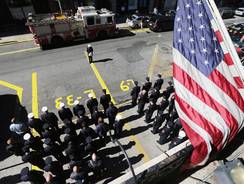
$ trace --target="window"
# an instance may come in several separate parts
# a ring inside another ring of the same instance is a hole
[[[100,17],[96,17],[96,24],[101,24],[101,20]]]
[[[94,17],[87,17],[87,25],[94,25]]]
[[[113,23],[112,17],[107,17],[107,23]]]

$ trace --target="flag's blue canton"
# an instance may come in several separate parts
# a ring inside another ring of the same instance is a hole
[[[200,71],[207,76],[214,70],[223,59],[224,54],[212,28],[211,27],[210,19],[212,18],[208,9],[208,14],[205,8],[207,8],[206,2],[202,2],[202,0],[179,0],[175,19],[174,34],[173,46],[190,62]]]

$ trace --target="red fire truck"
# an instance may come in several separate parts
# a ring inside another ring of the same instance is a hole
[[[86,39],[93,40],[97,38],[105,38],[114,34],[116,30],[116,26],[114,18],[114,14],[106,9],[97,10],[91,6],[86,6],[82,7],[79,7],[75,15],[70,14],[66,13],[60,14],[41,14],[35,15],[29,14],[27,24],[32,34],[36,44],[39,44],[41,49],[45,49],[51,44],[59,46],[67,42],[79,40],[84,40]]]

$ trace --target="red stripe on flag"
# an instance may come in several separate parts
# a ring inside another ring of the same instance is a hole
[[[177,102],[182,110],[187,116],[187,117],[200,127],[206,131],[211,137],[213,141],[212,145],[213,144],[219,151],[222,147],[222,143],[223,135],[221,131],[217,128],[210,122],[206,119],[199,113],[189,104],[182,99],[176,94],[175,97]]]
[[[219,42],[223,42],[223,39],[221,34],[220,31],[216,31],[215,34]]]
[[[198,164],[202,162],[206,157],[208,154],[208,150],[206,142],[203,139],[200,135],[199,135],[190,127],[188,125],[184,120],[180,118],[180,121],[184,128],[184,129],[188,134],[187,135],[191,143],[194,148],[194,149],[191,155],[190,162],[193,166]]]
[[[224,59],[225,63],[229,66],[234,64],[232,59],[229,53],[225,53],[227,54],[224,54]]]
[[[174,78],[180,82],[182,84],[192,93],[197,97],[204,103],[210,107],[218,113],[219,113],[224,120],[231,131],[230,135],[230,139],[233,139],[235,136],[238,130],[238,123],[237,121],[229,111],[225,107],[220,104],[214,99],[199,85],[184,71],[177,65],[174,62],[173,66],[173,70],[174,74],[173,73]]]
[[[208,78],[211,80],[224,92],[238,105],[240,109],[244,112],[244,102],[242,97],[239,91],[230,83],[229,82],[218,70],[213,70],[213,71],[209,76]]]
[[[244,85],[243,82],[240,77],[233,77],[238,87],[238,88],[243,89],[244,89]]]

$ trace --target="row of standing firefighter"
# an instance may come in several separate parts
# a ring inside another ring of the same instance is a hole
[[[122,129],[124,124],[123,120],[118,112],[119,110],[111,101],[111,97],[103,88],[103,94],[100,98],[100,103],[103,109],[102,111],[98,108],[99,104],[97,99],[90,93],[85,104],[91,116],[87,116],[86,107],[80,102],[75,100],[72,111],[61,102],[57,117],[54,112],[49,112],[47,107],[42,107],[42,113],[40,118],[35,118],[32,112],[28,114],[24,108],[20,107],[21,110],[22,120],[13,118],[9,129],[14,133],[12,137],[8,139],[6,148],[9,152],[22,157],[23,161],[39,167],[42,171],[30,170],[24,167],[21,172],[21,181],[30,181],[33,183],[66,183],[67,177],[78,183],[93,183],[103,178],[105,173],[109,168],[104,167],[104,158],[99,155],[99,149],[105,146],[110,140],[108,134],[114,138],[119,138],[123,133]],[[137,106],[137,111],[140,116],[145,115],[145,122],[150,124],[153,120],[152,131],[153,134],[159,133],[160,137],[158,144],[164,144],[174,137],[170,144],[170,148],[184,141],[186,137],[181,127],[177,113],[174,106],[174,88],[171,81],[165,91],[161,90],[164,81],[160,74],[153,86],[148,76],[145,83],[140,87],[137,81],[134,81],[135,85],[131,92],[132,102],[132,107]],[[33,136],[31,129],[35,129],[39,136]],[[89,171],[93,173],[93,180],[88,175]],[[73,115],[77,117],[76,123],[73,122]],[[66,163],[68,166],[68,171],[63,168]],[[59,125],[58,120],[61,119],[63,123]],[[92,123],[95,125],[95,129],[91,128]],[[47,172],[45,179],[43,171]],[[153,117],[155,110],[157,112],[154,118]],[[107,117],[108,124],[104,121]],[[160,128],[164,123],[164,127]],[[143,109],[147,106],[146,110]]]

